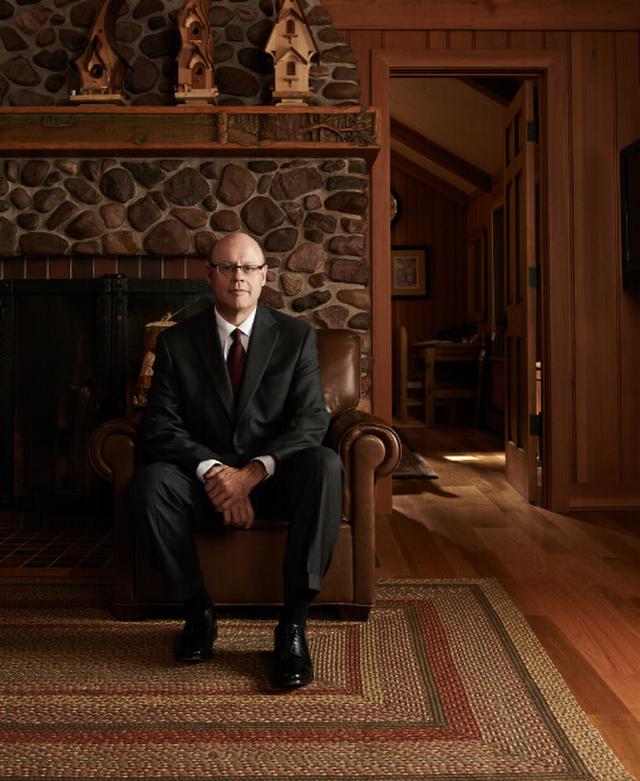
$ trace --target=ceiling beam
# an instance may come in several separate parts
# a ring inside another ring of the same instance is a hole
[[[392,149],[391,152],[391,167],[399,170],[428,187],[432,189],[449,200],[464,208],[468,208],[472,197],[421,166],[410,160],[400,153]]]
[[[457,176],[469,182],[485,192],[491,192],[492,186],[492,179],[491,175],[458,156],[406,125],[391,117],[391,138],[409,147],[414,151],[446,169]]]
[[[504,107],[508,106],[510,102],[508,98],[493,89],[485,81],[481,81],[468,77],[466,78],[460,78],[459,81],[488,98]]]

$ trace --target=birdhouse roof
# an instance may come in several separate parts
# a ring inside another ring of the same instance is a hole
[[[178,62],[181,67],[192,67],[196,61],[202,61],[207,67],[211,67],[211,59],[207,51],[202,49],[197,43],[190,42],[188,45],[182,47],[178,55]]]
[[[274,63],[278,63],[285,59],[296,59],[300,62],[304,64],[308,64],[309,60],[302,55],[295,49],[295,48],[291,47],[284,50],[278,55],[274,57]]]
[[[208,59],[206,58],[198,47],[194,47],[191,53],[191,56],[188,63],[189,67],[193,67],[197,62],[202,62],[206,67],[208,64]]]
[[[180,11],[178,18],[178,24],[184,24],[190,15],[196,16],[203,26],[207,24],[207,16],[206,9],[209,5],[209,0],[192,0],[192,2],[185,4]]]
[[[310,27],[299,5],[298,0],[283,0],[279,12],[264,50],[271,53],[275,57],[277,52],[276,43],[280,43],[286,33],[282,32],[282,27],[286,24],[286,20],[293,15],[301,26],[301,31],[306,39],[306,43],[308,47],[310,56],[312,56],[319,51]]]
[[[283,8],[277,17],[277,21],[280,21],[289,18],[290,16],[294,16],[300,21],[305,24],[307,24],[306,19],[301,11],[295,6],[288,6],[290,7]]]
[[[98,63],[105,67],[109,64],[99,53],[94,45],[88,56],[85,60],[87,68],[90,68],[93,64]]]
[[[91,68],[91,64],[97,61],[107,69],[119,58],[113,47],[108,42],[96,35],[91,42],[87,49],[87,53],[85,57],[86,66]]]

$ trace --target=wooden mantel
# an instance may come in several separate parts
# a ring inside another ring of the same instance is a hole
[[[182,155],[228,157],[302,156],[307,157],[363,157],[371,164],[379,151],[380,117],[377,109],[357,107],[171,107],[62,106],[58,107],[0,108],[0,154],[14,156],[63,155],[78,154],[98,156],[118,154],[136,156],[161,155]]]

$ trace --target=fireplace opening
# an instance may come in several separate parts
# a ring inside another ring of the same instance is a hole
[[[192,315],[210,303],[209,290],[206,280],[131,279],[116,274],[100,279],[40,280],[0,280],[0,567],[108,567],[111,518],[111,486],[95,474],[88,460],[89,441],[93,431],[102,421],[132,412],[131,399],[143,355],[145,324],[180,310],[177,320]]]

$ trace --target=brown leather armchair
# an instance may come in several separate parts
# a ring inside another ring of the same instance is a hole
[[[314,604],[337,605],[341,617],[365,620],[374,601],[375,531],[375,484],[377,479],[393,471],[400,460],[400,441],[394,430],[382,420],[355,408],[360,400],[360,338],[348,330],[323,330],[318,332],[318,347],[326,405],[332,416],[328,440],[341,456],[345,469],[342,521],[330,568],[324,579],[322,590]],[[138,415],[106,421],[93,434],[90,449],[91,463],[98,473],[113,482],[114,612],[123,619],[142,616],[149,608],[177,604],[165,587],[159,575],[150,567],[138,533],[129,520],[127,509],[127,490],[138,460],[136,447]],[[217,605],[276,605],[281,600],[281,564],[284,547],[286,522],[256,520],[251,531],[229,530],[198,532],[196,538],[206,585]]]

